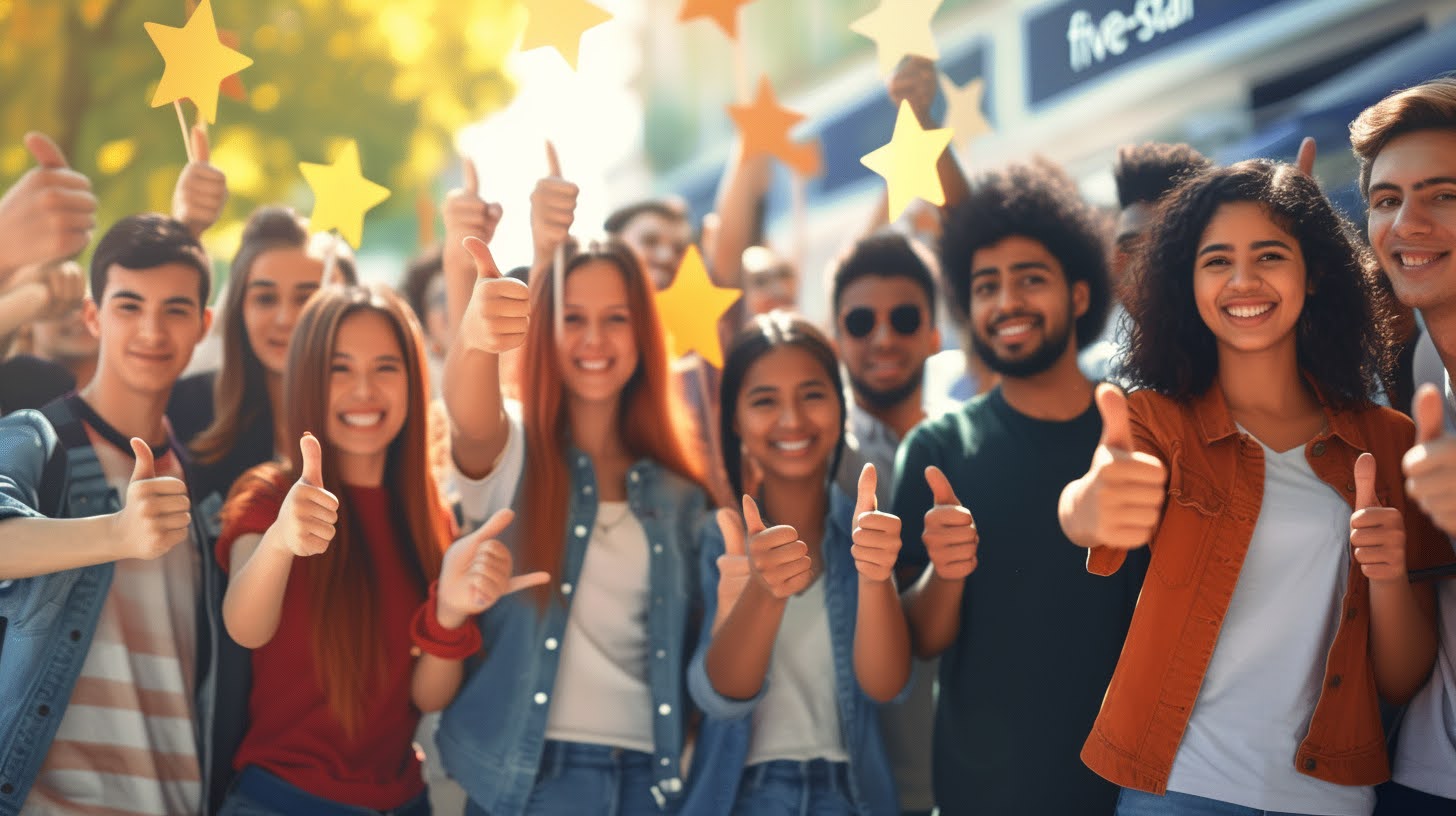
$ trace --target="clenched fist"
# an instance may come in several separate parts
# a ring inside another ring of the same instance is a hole
[[[191,519],[190,500],[186,486],[181,480],[171,477],[157,477],[151,448],[139,438],[132,438],[130,442],[135,458],[134,470],[127,489],[124,507],[112,517],[113,539],[122,546],[121,556],[149,560],[164,555],[178,544],[188,539]]]

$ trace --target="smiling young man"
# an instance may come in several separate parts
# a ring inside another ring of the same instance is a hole
[[[1408,492],[1447,535],[1456,535],[1456,404],[1449,374],[1456,369],[1456,77],[1428,82],[1391,95],[1363,112],[1350,126],[1352,145],[1361,167],[1360,184],[1369,204],[1368,233],[1377,261],[1403,305],[1418,309],[1444,369],[1439,385],[1444,394],[1444,433],[1438,404],[1416,402],[1417,444],[1404,458]],[[1456,641],[1456,579],[1438,583],[1441,640],[1433,674],[1406,709],[1397,733],[1392,783],[1380,789],[1377,813],[1415,816],[1456,813]]]
[[[1092,401],[1093,385],[1077,368],[1077,351],[1099,335],[1109,303],[1105,244],[1095,215],[1059,168],[1036,163],[983,176],[949,218],[942,247],[942,271],[955,307],[968,315],[970,340],[977,355],[1002,378],[999,387],[915,428],[902,444],[896,469],[893,512],[903,520],[901,568],[916,568],[921,578],[904,593],[917,656],[942,656],[934,736],[934,784],[937,804],[943,813],[1112,814],[1118,790],[1084,767],[1079,755],[1117,660],[1140,586],[1142,570],[1134,568],[1110,581],[1085,572],[1085,555],[1064,536],[1057,523],[1057,501],[1064,486],[1085,471],[1101,433],[1101,419]]]
[[[82,391],[34,411],[22,411],[0,420],[0,621],[5,622],[0,667],[0,785],[0,814],[37,813],[182,814],[208,811],[209,784],[222,781],[214,769],[226,768],[232,752],[215,748],[234,734],[212,718],[216,709],[240,709],[242,697],[219,697],[219,683],[240,678],[219,662],[239,655],[218,626],[222,579],[213,560],[204,556],[177,447],[163,413],[172,388],[210,324],[208,262],[198,242],[180,222],[157,214],[123,218],[100,241],[93,256],[84,322],[101,343],[95,375]]]

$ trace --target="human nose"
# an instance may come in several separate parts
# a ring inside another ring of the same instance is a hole
[[[1430,222],[1424,209],[1417,201],[1405,201],[1396,214],[1391,228],[1396,236],[1406,238],[1420,236],[1429,232]]]

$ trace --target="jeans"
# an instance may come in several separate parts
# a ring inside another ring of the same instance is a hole
[[[1377,805],[1374,816],[1456,816],[1456,800],[1446,799],[1401,785],[1392,780],[1377,787]]]
[[[384,811],[337,803],[310,794],[269,772],[255,766],[248,766],[239,775],[219,812],[219,816],[381,816],[430,816],[431,811],[425,792],[395,809]]]
[[[734,811],[735,816],[848,816],[856,813],[850,797],[847,763],[817,759],[808,761],[774,760],[745,767],[739,786]]]
[[[660,816],[664,811],[658,808],[650,790],[654,783],[651,756],[646,753],[609,746],[548,740],[544,748],[538,773],[524,812],[528,816]],[[465,816],[489,816],[472,801],[466,803]]]
[[[1268,811],[1227,803],[1212,799],[1171,791],[1162,796],[1128,788],[1122,788],[1117,805],[1115,816],[1302,816],[1283,812]]]

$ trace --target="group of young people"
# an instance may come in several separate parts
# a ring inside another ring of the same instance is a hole
[[[636,204],[608,220],[609,240],[556,250],[570,239],[577,188],[554,175],[539,182],[530,204],[535,253],[527,268],[504,275],[489,251],[501,205],[481,200],[471,176],[444,201],[445,247],[401,288],[366,285],[287,208],[265,206],[249,217],[212,333],[211,266],[197,238],[221,213],[227,184],[200,149],[179,180],[173,214],[124,217],[95,243],[79,322],[98,343],[93,365],[32,410],[9,400],[0,431],[0,814],[426,814],[455,783],[467,814],[1069,814],[1438,814],[1456,809],[1456,583],[1456,448],[1450,380],[1412,392],[1396,364],[1416,312],[1446,372],[1456,362],[1456,80],[1442,78],[1390,96],[1351,124],[1369,210],[1368,247],[1301,168],[1262,160],[1216,168],[1186,146],[1142,145],[1120,153],[1117,237],[1057,167],[1038,161],[949,182],[938,253],[892,230],[859,238],[833,266],[828,333],[761,291],[731,329],[721,372],[671,360],[653,293],[670,282],[690,234],[686,215],[667,203]],[[17,291],[59,320],[77,274],[63,263],[89,245],[95,209],[88,182],[37,136],[37,166],[0,199],[0,318]],[[754,165],[740,157],[729,174],[706,251],[720,280],[745,284]],[[943,412],[925,383],[940,298],[947,299],[981,393]],[[221,339],[216,371],[182,377],[207,335]],[[42,370],[17,356],[1,372]]]

